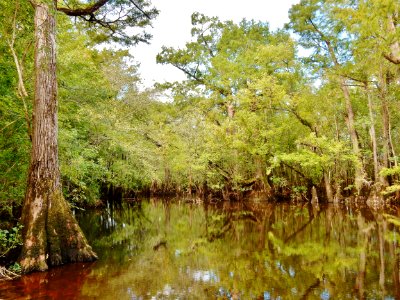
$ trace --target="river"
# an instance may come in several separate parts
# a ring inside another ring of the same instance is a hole
[[[291,204],[287,203],[277,204],[254,200],[240,203],[219,202],[214,204],[178,199],[170,201],[152,199],[132,202],[118,207],[108,206],[105,210],[77,211],[76,216],[88,239],[99,256],[99,260],[93,263],[72,264],[52,269],[47,272],[30,274],[13,281],[0,282],[0,299],[240,299],[400,299],[399,260],[400,207],[388,207],[375,211],[364,205],[313,205],[306,203]]]

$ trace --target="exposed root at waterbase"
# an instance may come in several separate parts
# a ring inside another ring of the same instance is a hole
[[[20,276],[20,275],[13,272],[4,267],[0,266],[0,281],[3,280],[11,280],[16,278]]]

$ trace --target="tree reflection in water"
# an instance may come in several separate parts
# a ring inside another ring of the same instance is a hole
[[[153,199],[149,201],[135,202],[119,208],[110,206],[104,211],[85,212],[77,215],[83,229],[101,259],[82,272],[67,273],[77,292],[74,298],[91,299],[256,299],[346,299],[350,298],[369,299],[400,299],[399,266],[399,211],[393,208],[372,210],[366,206],[346,205],[275,204],[256,201],[237,203],[222,202],[214,204],[207,203],[195,204],[177,200],[172,202]],[[35,287],[24,280],[0,284],[0,295],[5,299],[15,298],[17,288],[23,287],[25,294]],[[55,281],[60,279],[47,276],[44,283],[40,284],[42,293],[54,293],[54,286],[60,287],[62,295],[62,286]]]

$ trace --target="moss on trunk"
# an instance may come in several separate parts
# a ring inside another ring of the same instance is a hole
[[[60,192],[49,208],[46,228],[48,241],[49,255],[48,261],[51,266],[58,265],[65,263],[74,262],[92,261],[97,258],[91,247],[84,236],[67,203]]]
[[[87,241],[62,194],[60,190],[47,190],[47,192],[38,194],[46,194],[46,198],[35,197],[33,201],[24,208],[23,223],[24,221],[24,240],[23,249],[20,258],[21,269],[24,273],[47,270],[49,266],[55,266],[65,264],[65,263],[91,261],[98,258]]]

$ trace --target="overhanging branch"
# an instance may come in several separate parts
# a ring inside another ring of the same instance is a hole
[[[93,4],[84,8],[78,8],[60,7],[56,6],[57,10],[62,12],[69,16],[73,16],[77,17],[82,16],[86,16],[91,15],[102,7],[110,1],[111,0],[99,0]]]

